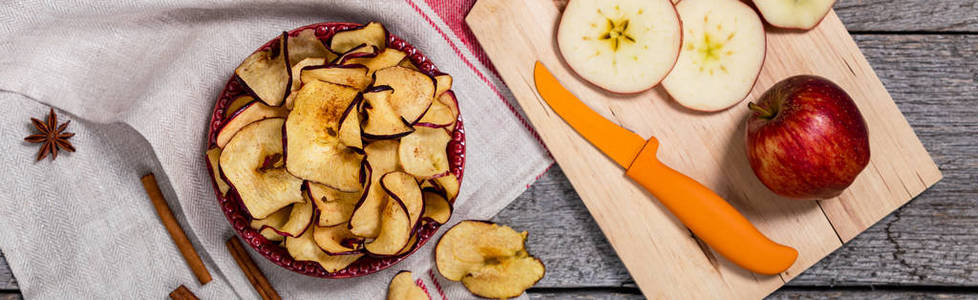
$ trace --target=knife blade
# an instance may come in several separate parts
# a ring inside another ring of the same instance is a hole
[[[793,248],[776,243],[759,231],[741,214],[721,197],[695,180],[661,163],[655,156],[659,145],[657,138],[652,137],[647,140],[636,134],[606,119],[592,110],[564,87],[560,83],[543,64],[537,61],[534,67],[534,79],[536,88],[541,98],[568,124],[585,139],[625,169],[626,175],[648,191],[697,236],[718,253],[740,267],[756,273],[770,275],[781,273],[791,266],[799,255]]]

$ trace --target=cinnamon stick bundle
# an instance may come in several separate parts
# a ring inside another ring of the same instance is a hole
[[[187,237],[185,233],[176,220],[166,202],[156,182],[154,174],[150,173],[141,178],[142,183],[153,204],[156,211],[172,239],[177,246],[182,255],[201,284],[206,284],[212,280],[211,276],[205,266],[203,262]]]
[[[226,246],[234,259],[242,270],[249,281],[261,297],[265,300],[281,300],[281,298],[248,254],[246,250],[238,239],[234,235],[226,242]]]

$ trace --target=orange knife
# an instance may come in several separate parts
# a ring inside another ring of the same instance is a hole
[[[557,114],[583,137],[626,170],[626,175],[646,189],[655,197],[697,236],[721,255],[743,268],[759,274],[773,275],[784,271],[794,263],[798,254],[795,249],[773,242],[756,229],[747,219],[722,198],[705,186],[660,162],[655,155],[659,144],[656,138],[652,137],[647,140],[636,134],[611,122],[592,110],[562,86],[549,70],[538,61],[535,65],[534,72],[535,85],[539,94]]]

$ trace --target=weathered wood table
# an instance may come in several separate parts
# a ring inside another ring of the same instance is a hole
[[[944,174],[944,179],[904,207],[885,218],[773,294],[773,299],[827,298],[901,299],[906,298],[978,298],[978,0],[841,0],[834,8]],[[532,299],[643,299],[638,289],[559,168],[555,166],[493,220],[530,232],[529,247],[548,267],[547,276],[528,292]],[[21,298],[16,281],[0,254],[0,300]]]

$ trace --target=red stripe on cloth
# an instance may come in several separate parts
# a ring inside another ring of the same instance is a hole
[[[468,60],[457,46],[434,22],[430,17],[421,10],[413,0],[406,0],[407,3],[420,15],[425,19],[430,26],[438,32],[441,36],[451,47],[455,53],[472,71],[476,73],[481,80],[485,83],[520,121],[523,125],[546,150],[546,147],[542,140],[526,119],[522,117],[518,110],[504,97],[498,89],[482,72],[478,70],[473,63]]]
[[[429,269],[428,273],[429,277],[435,286],[436,290],[442,298],[444,300],[448,300],[447,296],[446,296],[433,271],[433,269]]]
[[[428,290],[426,286],[423,281],[420,278],[415,281],[416,285],[418,285],[428,297],[428,299],[431,299],[431,295]]]

